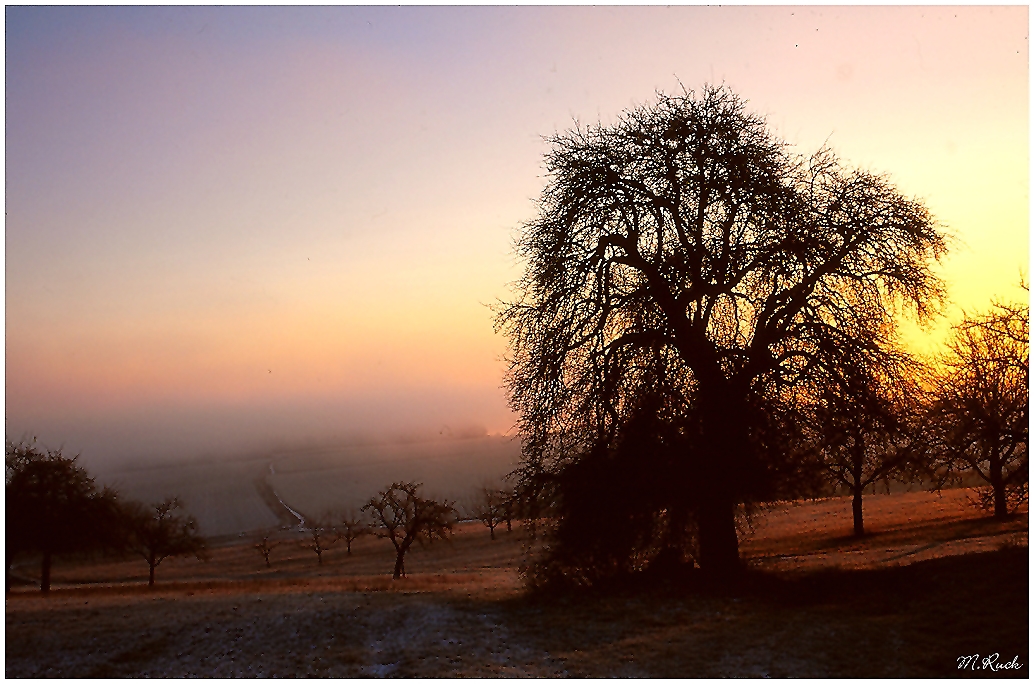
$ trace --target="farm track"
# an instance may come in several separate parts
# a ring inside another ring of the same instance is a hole
[[[292,527],[304,525],[304,518],[284,503],[267,479],[267,475],[263,473],[254,479],[254,486],[260,498],[277,518],[282,527]],[[270,463],[270,472],[273,468],[272,463]]]

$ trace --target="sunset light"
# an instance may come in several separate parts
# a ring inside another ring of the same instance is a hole
[[[743,96],[798,153],[809,154],[825,143],[849,164],[886,174],[903,193],[923,200],[956,242],[940,268],[951,296],[943,318],[911,336],[917,349],[932,353],[963,309],[976,311],[995,297],[1016,299],[1028,266],[1027,10],[1023,7],[323,8],[10,8],[7,14],[6,412],[8,436],[35,435],[97,459],[166,453],[166,439],[139,426],[162,423],[171,405],[177,407],[177,429],[199,454],[226,440],[190,426],[225,411],[226,434],[249,433],[248,411],[283,416],[323,405],[326,423],[278,421],[275,433],[241,441],[241,449],[262,448],[263,439],[336,439],[360,432],[391,433],[461,422],[504,434],[515,424],[501,387],[506,341],[494,334],[492,306],[521,274],[511,244],[520,225],[532,217],[543,180],[544,136],[584,123],[611,122],[624,109],[664,92],[724,83]],[[133,445],[104,436],[128,431],[139,436]]]
[[[1028,6],[604,5],[562,6],[6,6],[5,11],[5,677],[13,678],[416,678],[876,679],[1029,676],[1029,395],[1030,103]]]

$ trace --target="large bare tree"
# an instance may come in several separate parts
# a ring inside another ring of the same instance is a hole
[[[1029,306],[999,304],[985,314],[966,318],[956,328],[933,384],[930,414],[930,434],[937,461],[945,477],[954,478],[966,473],[974,473],[990,487],[990,505],[996,518],[1005,518],[1010,512],[1009,497],[1024,499],[1028,482],[1029,357]]]
[[[691,459],[695,480],[703,483],[692,504],[699,532],[700,564],[715,573],[738,566],[737,506],[770,485],[758,440],[765,411],[850,362],[855,351],[879,349],[893,338],[894,314],[901,306],[926,317],[941,296],[941,285],[929,267],[945,250],[944,239],[923,203],[903,197],[884,176],[843,167],[828,149],[802,159],[769,133],[764,119],[747,111],[743,100],[727,88],[707,86],[699,94],[659,95],[656,102],[625,112],[615,124],[582,127],[550,137],[546,181],[537,217],[524,225],[515,249],[527,266],[513,301],[500,308],[496,324],[510,339],[508,391],[523,436],[523,484],[526,497],[557,476],[564,465],[614,437],[644,388],[647,375],[662,366],[670,392],[686,404],[678,413],[694,416],[686,459]]]

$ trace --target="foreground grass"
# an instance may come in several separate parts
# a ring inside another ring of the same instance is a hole
[[[925,677],[1002,675],[1028,676],[1028,549],[1022,548],[965,556],[947,557],[906,566],[871,570],[830,570],[794,573],[757,573],[728,589],[692,588],[671,584],[661,587],[637,587],[606,595],[587,593],[580,596],[513,602],[514,623],[534,627],[524,635],[552,653],[572,676],[626,675],[660,677]],[[1003,663],[1017,655],[1024,667],[1017,672],[958,672],[957,656],[978,653],[984,656],[998,652]]]
[[[179,588],[162,591],[57,592],[49,598],[25,595],[8,599],[6,615],[6,673],[7,677],[237,676],[651,676],[656,677],[763,676],[854,677],[1028,676],[1028,555],[1026,547],[924,561],[903,567],[797,572],[753,572],[740,584],[722,589],[693,586],[693,582],[654,583],[612,591],[554,596],[528,595],[501,582],[475,580],[443,587],[414,578],[382,591],[357,591],[329,585],[296,588],[257,585],[254,591]],[[997,653],[1002,663],[1018,656],[1018,671],[958,671],[958,656]]]

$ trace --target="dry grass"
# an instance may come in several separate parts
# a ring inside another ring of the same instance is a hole
[[[853,524],[850,499],[839,497],[783,505],[772,508],[761,518],[742,545],[743,552],[756,567],[773,570],[829,568],[868,568],[913,562],[946,556],[994,550],[1005,544],[1027,544],[1027,513],[1025,507],[1020,514],[1004,522],[995,521],[973,506],[969,489],[954,489],[941,492],[921,492],[866,496],[864,500],[866,535],[858,539],[852,535]]]
[[[145,589],[146,564],[141,561],[59,562],[54,573],[59,587],[46,599],[24,586],[6,600],[6,676],[560,676],[951,676],[957,674],[955,658],[968,653],[1018,655],[1022,670],[995,675],[1027,674],[1027,515],[1001,523],[983,519],[957,493],[866,497],[867,523],[874,532],[859,540],[850,538],[850,503],[839,498],[772,510],[742,547],[756,568],[741,585],[718,591],[672,581],[618,591],[547,597],[527,595],[515,575],[521,548],[519,529],[490,542],[487,529],[475,524],[462,526],[452,542],[415,550],[407,560],[408,580],[391,581],[392,554],[389,542],[368,537],[355,546],[350,558],[338,544],[318,567],[314,553],[286,545],[276,548],[270,570],[246,539],[215,548],[208,564],[185,558],[161,565],[155,591]]]

